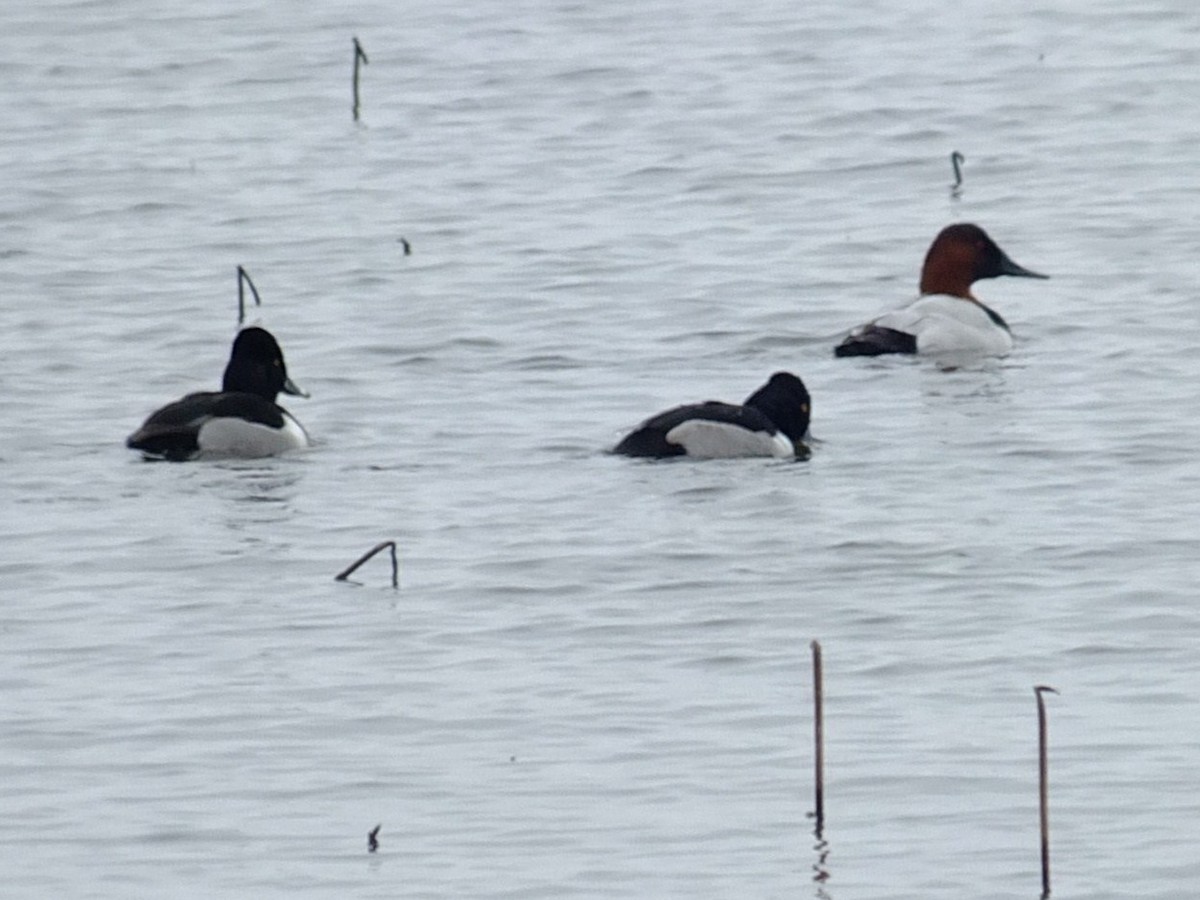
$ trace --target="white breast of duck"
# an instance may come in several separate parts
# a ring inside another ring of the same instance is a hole
[[[778,372],[741,405],[713,401],[676,407],[645,420],[614,448],[614,452],[627,456],[661,458],[683,456],[698,459],[757,457],[795,458],[803,447],[802,441],[808,430],[812,401],[801,380],[790,373]]]
[[[1005,356],[1013,349],[1013,339],[1008,326],[999,315],[977,301],[955,296],[934,294],[921,297],[906,307],[883,315],[874,320],[873,325],[909,334],[915,338],[918,353],[928,355],[969,354],[989,356]]]
[[[266,424],[235,417],[219,417],[209,418],[200,424],[196,440],[200,453],[206,456],[230,456],[248,458],[257,458],[277,455],[288,451],[307,448],[309,444],[309,438],[304,428],[292,415],[282,408],[277,408],[283,420],[281,425]]]
[[[666,431],[666,441],[681,448],[684,454],[694,459],[722,459],[756,457],[790,458],[796,455],[796,449],[791,440],[769,423],[764,422],[758,426],[760,430],[753,430],[744,424],[693,417]]]

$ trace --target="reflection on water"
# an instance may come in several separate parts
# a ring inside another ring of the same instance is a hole
[[[236,473],[237,478],[235,483],[242,493],[230,496],[234,501],[256,504],[276,504],[284,507],[281,512],[287,511],[296,494],[295,489],[300,482],[303,474],[300,470],[262,467],[260,468],[232,468],[228,470]]]
[[[920,369],[920,388],[923,397],[941,403],[943,398],[984,399],[995,399],[1008,396],[1010,392],[1004,364],[1000,360],[972,361],[963,365],[947,364],[946,360],[938,360]]]
[[[196,467],[197,475],[190,486],[193,491],[216,499],[223,510],[222,519],[227,530],[255,542],[273,541],[272,526],[294,520],[299,491],[306,470],[294,460],[284,457],[270,460],[226,460],[218,462],[195,461],[181,464]]]
[[[815,857],[812,867],[813,874],[812,879],[818,885],[814,895],[821,900],[828,900],[831,896],[826,887],[826,883],[830,880],[831,876],[828,865],[828,861],[830,853],[830,846],[823,836],[823,828],[818,824],[814,830],[815,841],[812,847]]]

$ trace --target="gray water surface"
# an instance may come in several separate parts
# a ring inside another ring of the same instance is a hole
[[[1192,2],[998,4],[528,2],[259,4],[53,1],[5,9],[0,20],[0,158],[8,188],[0,202],[0,495],[5,511],[0,559],[0,879],[5,897],[619,897],[1012,898],[1038,895],[1035,683],[1061,689],[1049,702],[1055,898],[1187,898],[1200,886],[1198,527],[1197,176],[1200,16]],[[218,382],[235,328],[236,265],[250,270],[293,376],[313,397],[287,403],[317,440],[311,452],[266,461],[144,464],[122,442],[155,406]],[[911,298],[929,240],[951,221],[978,221],[1019,262],[1053,279],[983,281],[976,291],[1012,324],[1018,346],[1010,358],[948,371],[924,360],[834,360],[830,347],[848,327]],[[742,399],[779,368],[801,374],[815,398],[811,460],[644,464],[603,452],[644,416],[681,402]],[[813,848],[810,640],[826,648],[827,848]],[[380,557],[343,584],[332,576],[378,540],[400,547],[401,589]],[[349,109],[353,35],[367,50],[359,124]],[[961,196],[950,195],[952,150],[967,157]],[[367,855],[366,832],[381,822],[380,851]]]

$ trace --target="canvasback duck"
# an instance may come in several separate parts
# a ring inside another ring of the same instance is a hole
[[[663,458],[685,456],[700,459],[751,457],[795,457],[808,453],[803,441],[808,431],[811,411],[811,399],[802,381],[790,373],[779,371],[741,405],[712,401],[675,407],[647,419],[617,444],[613,453],[635,457]]]
[[[299,421],[275,402],[279,392],[307,397],[288,377],[282,351],[274,337],[262,327],[249,327],[238,333],[233,344],[221,391],[192,393],[156,411],[126,441],[127,447],[141,451],[147,459],[189,460],[201,454],[253,458],[273,455],[309,446],[308,436]]]
[[[977,280],[1005,275],[1043,279],[1050,277],[1025,268],[1013,262],[980,226],[965,223],[948,226],[935,238],[925,258],[920,281],[920,297],[905,307],[884,314],[852,331],[835,349],[835,356],[872,356],[895,353],[936,355],[957,354],[988,356],[1004,356],[1012,349],[1013,341],[1008,325],[1000,315],[973,296],[971,286]]]

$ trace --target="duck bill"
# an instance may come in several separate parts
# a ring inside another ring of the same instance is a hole
[[[305,398],[310,398],[309,394],[303,391],[289,378],[287,378],[282,387],[282,392],[289,395]]]
[[[1019,265],[1012,261],[1007,255],[1001,254],[1000,270],[1001,274],[1010,276],[1036,278],[1037,279],[1049,279],[1049,276],[1030,270]]]

